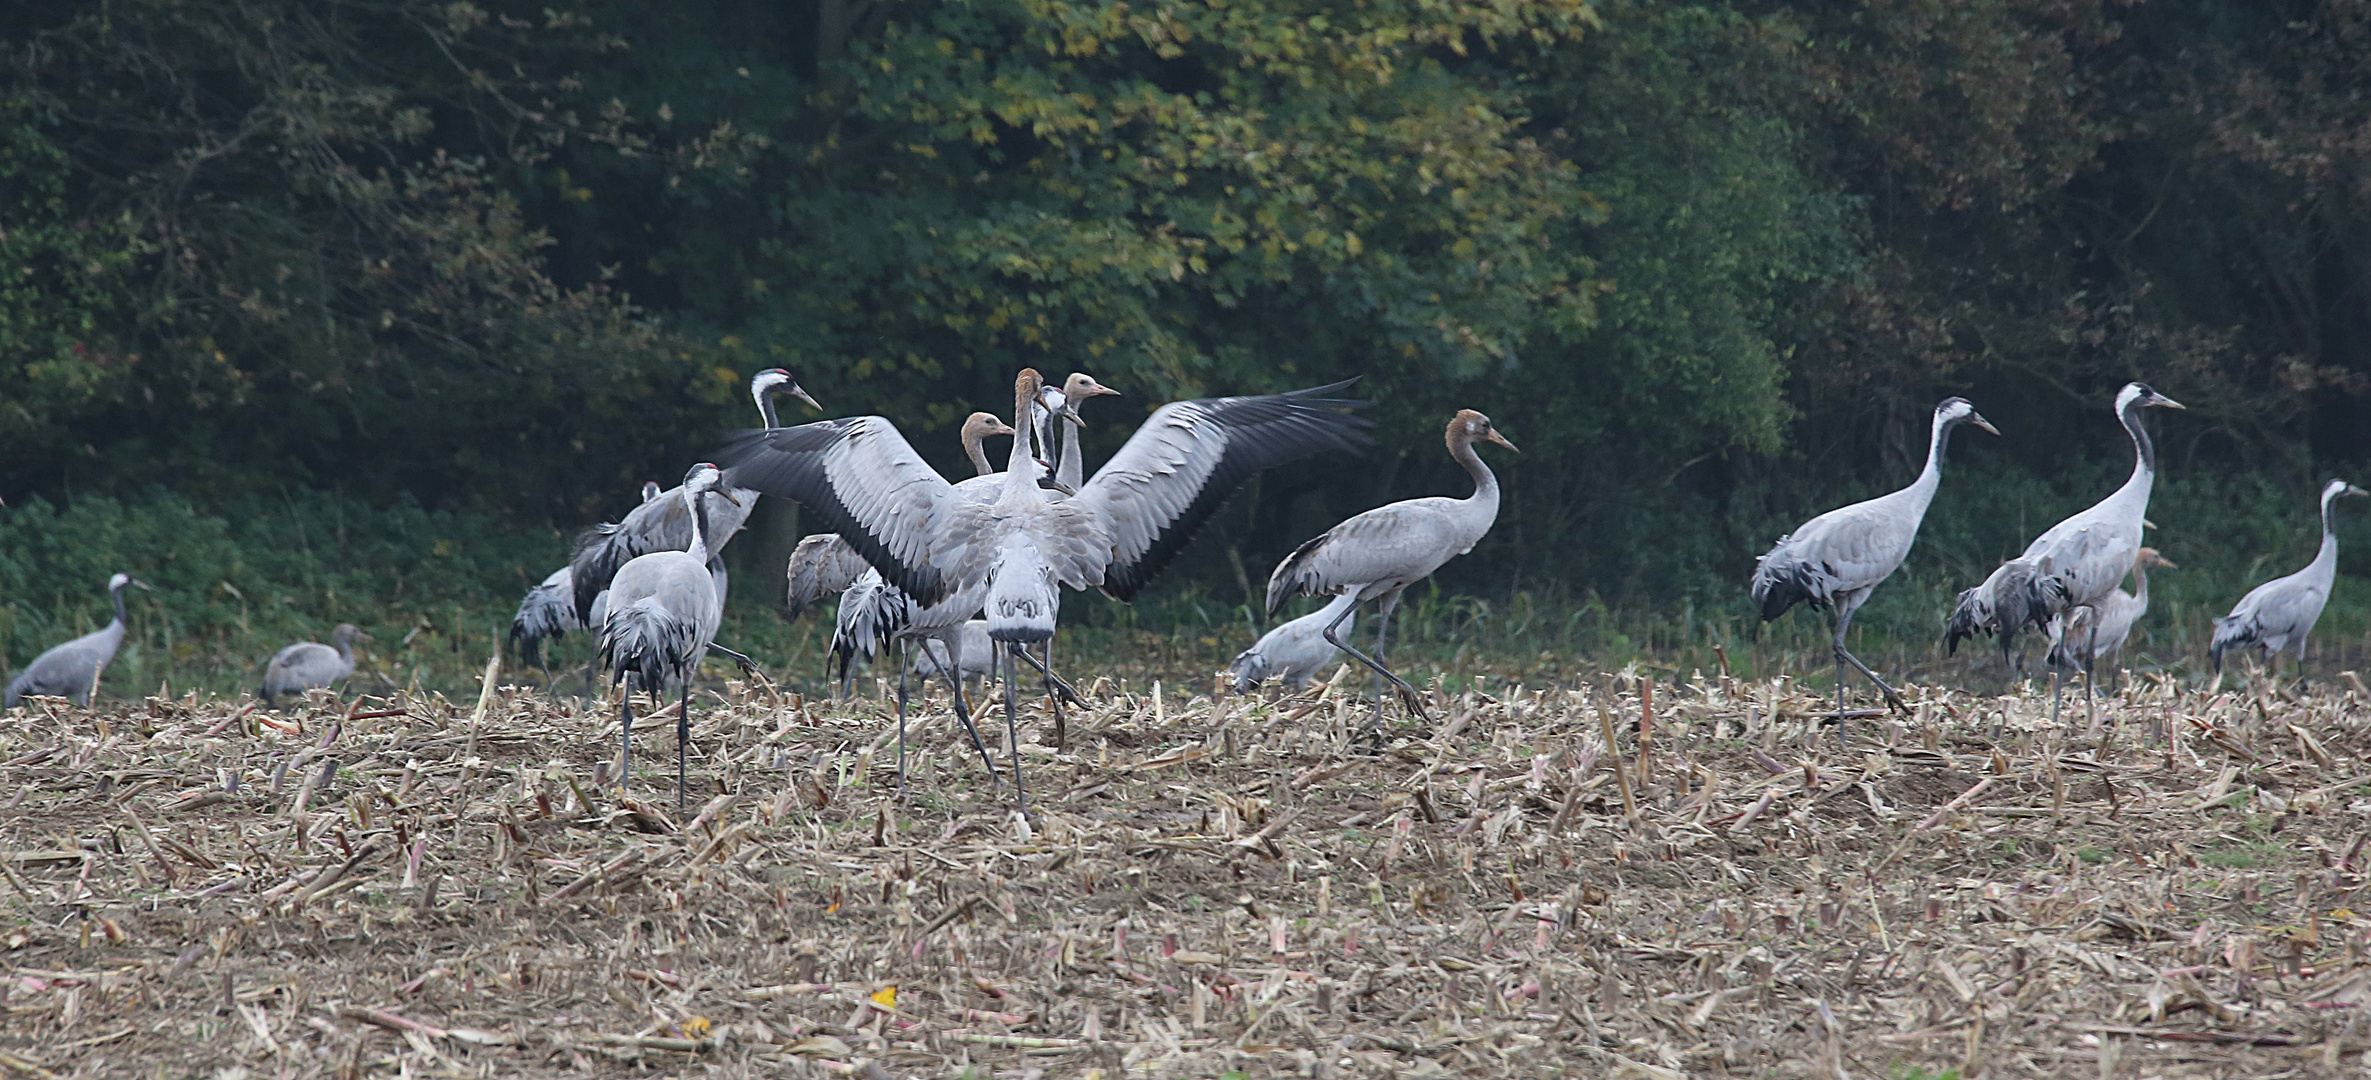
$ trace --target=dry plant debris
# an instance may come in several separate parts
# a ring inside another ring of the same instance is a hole
[[[2251,686],[2207,694],[2155,679],[2128,686],[2087,729],[2079,703],[2053,728],[2046,696],[1909,688],[1913,717],[1860,716],[1851,751],[1819,735],[1820,699],[1785,682],[1642,683],[1634,676],[1435,702],[1438,730],[1388,727],[1378,751],[1357,677],[1278,699],[1212,698],[1097,680],[1057,752],[1041,698],[1022,720],[1036,818],[1017,816],[935,699],[909,734],[910,805],[896,802],[894,731],[882,701],[807,702],[733,684],[697,696],[689,820],[674,815],[671,715],[641,717],[631,795],[616,792],[614,710],[511,686],[469,709],[435,696],[341,702],[321,692],[280,714],[193,697],[80,710],[46,699],[0,728],[0,1076],[279,1077],[597,1075],[953,1077],[1307,1075],[1627,1076],[2269,1076],[2363,1068],[2371,980],[2362,892],[2371,884],[2371,698],[2350,675],[2302,694]]]

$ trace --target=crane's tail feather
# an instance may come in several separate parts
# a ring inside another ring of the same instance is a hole
[[[600,653],[612,671],[612,683],[625,683],[629,689],[658,694],[670,680],[689,676],[683,660],[697,649],[698,628],[649,598],[610,613],[602,634]]]
[[[1839,581],[1828,568],[1797,556],[1786,550],[1790,537],[1783,537],[1770,552],[1760,558],[1752,580],[1751,591],[1764,621],[1773,621],[1799,603],[1807,603],[1816,609],[1830,607]]]
[[[907,594],[890,584],[879,573],[865,573],[842,591],[831,644],[831,654],[838,661],[840,676],[844,678],[854,662],[860,659],[869,664],[892,635],[911,624],[912,604]]]
[[[510,638],[518,645],[521,657],[528,666],[541,665],[541,645],[544,640],[561,637],[568,631],[582,629],[585,625],[577,616],[571,591],[564,583],[546,582],[530,589],[520,603],[509,631]]]
[[[2219,674],[2224,654],[2235,649],[2241,650],[2264,644],[2260,622],[2252,618],[2224,617],[2214,619],[2209,654],[2214,671]]]

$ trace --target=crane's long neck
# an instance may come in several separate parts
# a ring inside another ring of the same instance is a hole
[[[1057,479],[1067,490],[1076,491],[1083,485],[1083,459],[1081,455],[1078,424],[1062,424],[1063,432],[1061,457],[1058,466]]]
[[[2321,503],[2323,535],[2312,567],[2334,566],[2337,553],[2337,537],[2335,529],[2334,506],[2340,492],[2335,490],[2324,496]]]
[[[1466,469],[1476,486],[1475,492],[1464,501],[1474,505],[1486,505],[1493,518],[1500,499],[1500,487],[1495,475],[1472,447],[1471,439],[1460,436],[1450,443],[1451,455]]]
[[[2157,464],[2153,443],[2141,418],[2141,407],[2137,402],[2124,408],[2120,418],[2133,441],[2136,453],[2136,461],[2132,477],[2127,486],[2138,484],[2145,491],[2153,479]]]
[[[762,426],[767,429],[773,429],[779,427],[777,415],[770,392],[760,391],[753,395],[757,407],[760,413]]]
[[[701,507],[704,492],[695,491],[690,485],[686,485],[683,494],[690,522],[690,540],[685,552],[702,563],[708,562],[709,554],[704,534]]]
[[[117,584],[111,588],[110,593],[113,612],[113,622],[118,625],[126,623],[125,584]]]
[[[983,476],[990,474],[994,469],[985,454],[982,436],[976,431],[968,429],[963,433],[963,443],[965,451],[975,470],[975,474]]]
[[[2145,562],[2136,561],[2132,571],[2135,579],[2135,597],[2145,611],[2149,599],[2148,582]]]
[[[354,661],[351,646],[352,638],[349,634],[340,633],[333,635],[332,642],[342,661],[350,664]]]
[[[1941,470],[1955,421],[1937,412],[1931,424],[1929,450],[1924,467],[1909,489],[1915,494],[1922,509],[1931,500],[1939,485]]]
[[[1031,413],[1037,388],[1024,381],[1017,385],[1014,417],[1016,432],[1007,467],[1007,478],[999,501],[1015,502],[1036,500],[1039,463],[1031,451],[1029,434],[1036,426]]]

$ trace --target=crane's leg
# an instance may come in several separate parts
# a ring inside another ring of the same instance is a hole
[[[898,755],[897,759],[898,781],[898,801],[902,806],[907,801],[906,778],[906,763],[907,679],[910,662],[910,641],[900,638],[899,643],[899,664],[896,705]]]
[[[1421,697],[1412,687],[1378,661],[1344,640],[1339,633],[1341,625],[1358,606],[1354,604],[1345,608],[1340,616],[1325,628],[1322,635],[1328,642],[1378,673],[1395,687],[1401,695],[1404,703],[1413,711],[1429,721],[1429,714]]]
[[[1835,649],[1840,658],[1849,664],[1875,685],[1885,698],[1889,706],[1907,715],[1911,712],[1895,690],[1844,646],[1845,633],[1861,601],[1855,599],[1849,608],[1841,611],[1835,642]]]
[[[678,816],[682,815],[686,807],[688,724],[688,701],[692,672],[687,669],[681,673],[682,685],[679,699],[678,722]]]
[[[1020,651],[1020,655],[1040,673],[1048,693],[1079,707],[1084,708],[1086,703],[1068,683],[1052,672],[1046,663],[1042,663],[1034,656],[1026,652],[1025,648]],[[1057,710],[1057,723],[1060,715]]]
[[[2099,722],[2096,712],[2095,685],[2098,654],[2097,647],[2098,629],[2094,619],[2088,634],[2084,670],[2086,689],[2087,738],[2096,737],[2099,727]]]
[[[1014,784],[1017,803],[1022,814],[1026,817],[1028,810],[1019,761],[1019,748],[1017,726],[1017,696],[1015,675],[1018,668],[1011,662],[1010,654],[1018,652],[1021,647],[1016,643],[1005,643],[1007,655],[1004,667],[1004,705],[1008,728],[1009,748],[1008,757],[1015,774]]]
[[[621,752],[619,776],[619,787],[621,795],[627,793],[630,773],[631,745],[631,692],[627,691],[621,694],[620,702],[621,722]]]
[[[990,754],[967,706],[959,666],[952,669],[931,653],[926,639],[923,650],[925,657],[931,659],[941,678],[947,682],[952,694],[955,713],[973,742],[990,774],[993,783],[1000,787],[1001,781]]]

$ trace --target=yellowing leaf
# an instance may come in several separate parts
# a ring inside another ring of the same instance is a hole
[[[684,1037],[697,1039],[702,1037],[712,1028],[712,1021],[705,1017],[696,1015],[684,1021],[680,1026]]]
[[[895,984],[890,984],[871,995],[871,1000],[882,1007],[892,1009],[896,1008],[897,1000],[897,988]]]

